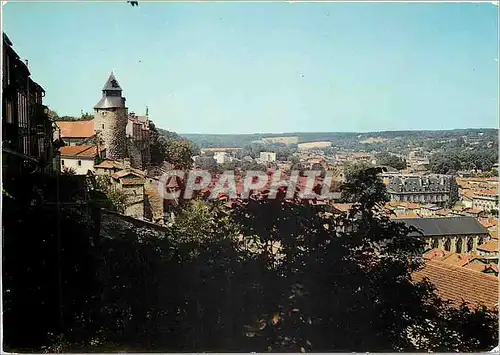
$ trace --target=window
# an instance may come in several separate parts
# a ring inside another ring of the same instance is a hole
[[[65,164],[64,160],[61,160],[61,165],[64,166]]]
[[[104,129],[104,124],[102,124],[102,129]]]
[[[439,247],[439,243],[438,239],[434,239],[432,243],[432,248],[434,249]]]
[[[456,253],[461,254],[462,252],[462,240],[461,238],[457,238],[456,243]]]
[[[447,251],[450,251],[451,247],[451,240],[449,238],[445,241],[444,245],[444,249]]]
[[[473,238],[471,237],[469,237],[467,241],[467,252],[469,252],[473,250]]]
[[[10,85],[10,59],[9,55],[6,55],[6,62],[5,67],[6,65],[5,73],[7,84],[8,85]]]
[[[81,166],[81,160],[78,160],[77,164],[79,165],[77,166]]]
[[[7,102],[6,107],[6,122],[9,123],[13,123],[13,107],[12,102]]]

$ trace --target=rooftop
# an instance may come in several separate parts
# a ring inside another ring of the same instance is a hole
[[[437,293],[442,299],[452,301],[455,305],[459,305],[463,301],[469,302],[473,306],[481,303],[490,308],[495,308],[498,304],[498,278],[494,276],[466,268],[449,265],[442,262],[441,261],[427,261],[421,269],[413,273],[412,278],[415,281],[421,281],[426,278],[435,285]]]
[[[84,145],[80,146],[67,146],[61,147],[59,151],[60,151],[62,157],[66,157],[83,158],[91,159],[95,158],[98,154],[97,149],[97,147],[93,145]]]
[[[55,123],[60,128],[61,134],[61,139],[68,138],[88,138],[94,135],[94,126],[92,121],[59,121]]]
[[[449,217],[427,218],[406,219],[406,218],[399,219],[399,221],[404,223],[408,226],[412,226],[418,229],[422,234],[424,236],[467,235],[488,234],[488,232],[475,218],[467,216],[462,216],[458,217]],[[414,235],[420,235],[417,233],[411,233]]]

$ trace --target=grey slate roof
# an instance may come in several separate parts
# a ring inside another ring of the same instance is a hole
[[[121,108],[125,107],[125,99],[119,96],[103,96],[99,102],[93,107],[96,109],[117,108]]]
[[[113,73],[112,71],[111,73],[103,88],[103,91],[122,91],[121,87],[120,86]]]
[[[448,192],[450,191],[452,176],[442,175],[413,176],[412,176],[396,175],[390,178],[387,188],[388,192],[397,193],[402,193],[437,192]]]
[[[488,234],[488,231],[473,217],[464,216],[460,217],[427,218],[425,218],[398,219],[397,222],[402,222],[409,226],[413,226],[422,232],[424,236],[431,236],[466,235]],[[409,235],[421,235],[417,233],[412,233]]]
[[[125,98],[123,98],[121,94],[122,90],[113,73],[111,73],[104,86],[103,91],[103,96],[99,102],[93,107],[96,109],[121,108],[125,107]]]

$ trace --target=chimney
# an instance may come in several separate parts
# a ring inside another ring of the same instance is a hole
[[[124,168],[129,168],[131,167],[130,160],[129,158],[125,158],[123,161]]]

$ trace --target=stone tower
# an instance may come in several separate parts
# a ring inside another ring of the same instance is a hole
[[[113,160],[123,159],[127,157],[127,146],[126,131],[128,111],[125,105],[125,99],[122,95],[122,90],[112,72],[103,87],[101,100],[94,106],[94,132],[101,138],[103,146],[106,150],[106,158]]]

